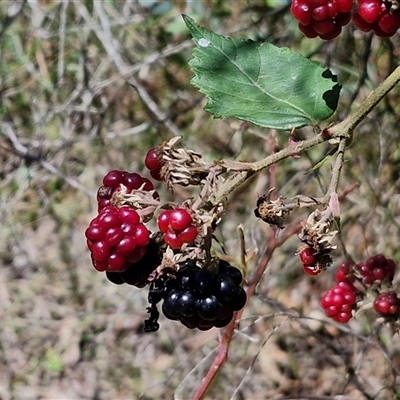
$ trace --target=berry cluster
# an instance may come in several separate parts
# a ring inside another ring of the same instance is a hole
[[[223,260],[219,260],[217,274],[197,266],[193,259],[180,264],[177,273],[171,276],[162,275],[152,282],[149,292],[149,301],[155,312],[155,305],[162,300],[162,311],[166,318],[173,320],[177,320],[190,329],[208,330],[214,327],[220,328],[225,326],[232,320],[234,311],[242,309],[246,302],[246,293],[240,285],[243,278],[240,271]],[[152,330],[152,325],[157,323],[156,317],[148,319],[147,330]]]
[[[381,315],[385,317],[394,317],[398,318],[400,315],[400,300],[397,295],[395,291],[390,291],[386,292],[381,292],[375,299],[373,304],[374,309]]]
[[[388,259],[382,254],[378,254],[369,258],[364,262],[358,263],[355,267],[362,277],[362,282],[366,285],[372,285],[376,281],[382,281],[386,278],[390,283],[394,276],[395,268],[395,264],[392,259]]]
[[[314,38],[318,36],[325,40],[330,40],[338,36],[341,32],[343,26],[347,24],[352,20],[355,27],[364,32],[374,31],[377,36],[384,37],[389,37],[394,35],[400,27],[400,10],[396,1],[390,0],[357,0],[358,5],[353,9],[353,0],[293,0],[291,6],[291,11],[293,15],[299,22],[298,27],[308,38]]]
[[[392,322],[400,317],[400,300],[397,295],[393,290],[388,290],[392,284],[395,271],[395,264],[392,259],[388,259],[382,254],[378,254],[368,258],[365,262],[354,264],[347,262],[343,262],[335,273],[336,285],[323,295],[321,301],[321,305],[325,310],[327,316],[339,322],[346,322],[351,318],[351,314],[356,306],[356,299],[358,299],[363,306],[373,292],[375,297],[373,301],[372,306],[379,315],[389,318]]]
[[[100,210],[105,207],[111,205],[111,199],[114,192],[121,190],[123,186],[126,188],[128,193],[141,188],[146,191],[150,191],[154,190],[154,186],[152,182],[148,179],[142,176],[137,173],[130,173],[126,171],[116,170],[112,170],[105,175],[103,179],[103,184],[98,190],[97,195],[98,209]],[[158,198],[158,195],[155,191],[154,198]]]
[[[341,32],[343,26],[350,22],[351,18],[351,11],[353,7],[353,0],[293,0],[291,6],[291,11],[293,15],[299,22],[299,28],[307,37],[312,38],[319,37],[325,40],[330,40],[338,36]]]
[[[144,256],[138,261],[129,265],[127,269],[122,272],[118,272],[106,271],[106,276],[109,281],[117,285],[127,284],[142,288],[146,286],[149,282],[149,275],[161,264],[161,256],[158,245],[154,240],[150,239]]]
[[[396,8],[393,1],[387,0],[358,0],[358,6],[354,11],[352,16],[354,25],[360,30],[366,32],[373,31],[377,36],[384,37],[392,37],[400,27],[400,9]]]
[[[351,282],[350,283],[345,276],[345,280],[337,281],[336,285],[322,296],[320,304],[324,308],[326,316],[338,322],[345,323],[349,321],[352,316],[352,311],[355,307],[357,300],[357,294],[355,289]]]
[[[146,248],[150,239],[148,229],[140,222],[140,218],[137,212],[129,207],[125,206],[118,208],[111,206],[104,206],[100,211],[97,217],[92,220],[85,232],[87,240],[87,245],[90,251],[93,264],[96,270],[100,271],[117,272],[121,272],[125,270],[132,264],[140,260],[146,252]]]
[[[145,322],[145,331],[152,332],[159,329],[157,304],[162,300],[162,312],[169,319],[177,320],[190,329],[197,328],[202,330],[225,326],[232,320],[234,313],[244,307],[247,299],[246,293],[240,285],[243,279],[241,272],[236,268],[210,255],[213,233],[208,229],[199,229],[204,224],[209,224],[214,218],[190,208],[190,200],[179,206],[170,203],[162,204],[152,182],[138,174],[119,170],[112,170],[103,177],[102,184],[97,193],[98,215],[90,222],[85,234],[93,265],[96,270],[105,273],[107,279],[116,285],[127,284],[142,288],[149,285],[148,298],[150,305],[147,309],[150,316]],[[149,150],[145,159],[145,165],[154,179],[162,180],[161,168],[166,164],[166,170],[175,172],[162,177],[170,187],[169,177],[176,180],[172,183],[186,185],[192,182],[175,173],[182,163],[173,164],[174,159],[180,161],[185,160],[184,171],[190,171],[191,160],[195,160],[196,171],[202,166],[199,155],[181,148],[177,149],[173,148],[173,143],[167,142],[158,148]],[[146,225],[160,208],[157,220],[158,232],[151,233]],[[166,151],[168,155],[167,160],[172,159],[172,166],[163,161],[161,156]]]
[[[177,208],[172,210],[165,210],[161,212],[157,219],[158,228],[163,234],[164,241],[173,249],[179,249],[185,243],[193,243],[197,236],[198,232],[197,228],[193,225],[193,221],[191,216],[187,210],[182,208]]]

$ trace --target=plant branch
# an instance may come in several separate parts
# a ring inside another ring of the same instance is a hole
[[[361,105],[343,121],[324,130],[321,134],[298,143],[295,149],[291,145],[282,150],[254,163],[244,162],[235,162],[227,160],[222,160],[220,164],[228,170],[238,172],[226,180],[215,195],[215,203],[217,203],[227,196],[245,181],[256,173],[292,155],[294,152],[299,153],[316,146],[328,140],[336,138],[350,138],[354,129],[372,110],[400,81],[400,65],[395,70],[378,88],[371,92]],[[340,171],[343,160],[343,152],[338,155],[337,174],[339,176]],[[331,182],[332,186],[330,190],[339,182]],[[346,144],[343,144],[343,151]]]
[[[350,137],[352,132],[358,125],[387,94],[400,82],[400,66],[399,66],[374,90],[373,90],[360,106],[346,118],[341,122],[331,127],[326,130],[330,137],[346,136]]]
[[[344,154],[346,146],[347,139],[343,137],[340,140],[336,160],[332,170],[332,175],[330,184],[328,189],[321,203],[327,203],[329,200],[332,194],[337,192],[339,182],[340,174],[342,169],[344,158]]]
[[[240,171],[227,179],[220,187],[215,196],[215,203],[222,201],[228,195],[245,181],[253,175],[258,172],[292,155],[294,151],[300,152],[306,150],[324,142],[324,141],[328,140],[320,135],[318,135],[309,139],[299,142],[294,150],[292,145],[263,159],[253,163],[235,163],[228,160],[222,160],[220,164],[230,170],[239,169],[241,164],[244,165],[245,170]]]
[[[235,332],[239,325],[240,320],[245,308],[245,306],[242,310],[235,312],[232,320],[228,325],[224,333],[219,338],[219,348],[216,356],[207,373],[193,397],[193,400],[199,400],[203,399],[207,391],[215,379],[218,373],[228,359],[229,346]],[[276,230],[272,229],[269,241],[264,253],[252,278],[246,291],[247,299],[251,298],[255,292],[257,287],[275,250],[279,247],[289,238],[300,231],[301,225],[299,224],[292,227],[285,232],[278,239],[276,236]]]
[[[354,129],[371,111],[400,81],[400,66],[376,89],[372,91],[358,109],[341,122],[325,130],[322,134],[301,142],[297,146],[295,151],[299,153],[331,139],[340,138],[337,157],[332,172],[332,178],[323,202],[329,201],[332,194],[336,193],[342,168],[347,140],[351,136]],[[227,160],[221,161],[221,166],[237,172],[225,181],[215,196],[215,203],[219,202],[254,174],[292,155],[294,147],[290,146],[257,162],[251,163],[234,162]],[[220,335],[219,350],[210,368],[193,398],[195,400],[202,400],[222,367],[228,359],[229,346],[244,310],[244,308],[235,314],[233,319],[226,329],[224,334]],[[257,286],[263,275],[275,249],[282,245],[287,238],[300,231],[302,225],[295,225],[278,240],[273,229],[268,245],[254,275],[250,281],[247,290],[247,298],[251,297],[255,292]]]

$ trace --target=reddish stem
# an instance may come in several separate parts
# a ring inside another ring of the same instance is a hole
[[[243,309],[235,313],[233,319],[228,325],[224,333],[219,336],[219,347],[218,352],[213,361],[207,373],[193,397],[193,400],[202,400],[222,367],[228,359],[229,346],[235,331],[238,327],[245,307]],[[257,286],[261,279],[272,256],[276,248],[280,247],[288,238],[300,231],[302,225],[298,224],[290,228],[280,237],[276,239],[276,229],[272,229],[270,239],[254,275],[250,281],[246,292],[248,299],[254,294]]]

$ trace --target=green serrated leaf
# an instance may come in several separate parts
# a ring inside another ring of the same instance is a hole
[[[194,58],[188,63],[195,75],[191,83],[209,98],[205,109],[217,118],[230,116],[249,121],[264,127],[279,129],[289,129],[309,125],[314,125],[332,115],[337,106],[340,88],[333,74],[316,63],[286,48],[279,48],[269,43],[257,42],[246,40],[228,38],[209,31],[199,26],[188,15],[183,17],[196,45],[193,54]]]

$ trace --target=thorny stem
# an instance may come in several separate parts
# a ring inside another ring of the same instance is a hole
[[[224,162],[229,169],[240,171],[227,179],[219,189],[215,196],[215,202],[219,202],[233,191],[249,178],[256,173],[292,155],[294,151],[299,153],[316,146],[328,140],[339,138],[350,138],[354,129],[358,126],[373,109],[400,81],[400,66],[399,66],[382,82],[380,86],[373,90],[360,106],[343,121],[326,129],[321,134],[298,143],[295,149],[291,146],[282,150],[254,163]],[[342,152],[338,156],[338,166],[342,163],[345,144],[342,144]],[[332,188],[338,183],[333,181],[331,184]],[[341,165],[336,172],[340,173]],[[328,190],[327,196],[331,194]]]
[[[346,143],[347,139],[343,137],[340,140],[338,148],[337,156],[332,172],[331,181],[328,189],[321,203],[327,203],[329,200],[332,194],[337,192],[341,170],[343,165],[345,148],[346,148]]]
[[[241,171],[227,179],[220,187],[215,196],[215,201],[216,203],[222,200],[249,178],[256,173],[292,155],[293,151],[293,147],[286,147],[286,148],[263,159],[253,163],[235,163],[227,162],[228,170],[230,165],[234,166],[235,164],[239,168],[241,164],[245,164],[246,171]],[[314,137],[301,142],[296,147],[296,152],[304,151],[326,141],[327,140],[320,135]]]
[[[329,128],[328,131],[331,137],[346,136],[350,136],[352,132],[365,118],[380,101],[400,82],[400,66],[399,66],[374,90],[373,90],[360,106],[346,118],[341,122]]]
[[[206,180],[202,189],[197,199],[193,204],[191,208],[193,209],[191,210],[197,210],[204,202],[206,198],[207,200],[208,194],[212,189],[212,185],[215,180],[216,174],[215,168],[214,167],[210,167],[210,171],[207,176]],[[219,203],[215,203],[213,204],[217,204]]]
[[[340,138],[338,149],[338,153],[332,173],[332,180],[323,201],[327,202],[332,194],[337,191],[340,174],[344,158],[344,152],[346,145],[346,139],[350,138],[354,129],[369,113],[400,81],[400,65],[378,88],[371,92],[358,109],[341,122],[325,130],[322,134],[299,143],[295,152],[304,151],[328,140],[336,138]],[[244,308],[236,313],[223,334],[219,336],[219,350],[205,377],[194,395],[193,400],[202,400],[220,370],[228,358],[229,345],[238,326]],[[244,170],[239,170],[239,172],[226,180],[215,197],[215,203],[219,202],[255,173],[293,154],[293,147],[288,147],[255,163],[243,163]],[[268,245],[254,275],[250,281],[247,290],[247,298],[251,297],[255,292],[257,286],[263,275],[275,249],[281,246],[287,239],[301,230],[301,225],[295,225],[277,240],[275,233],[272,229]],[[239,167],[241,163],[232,163],[236,166]]]

